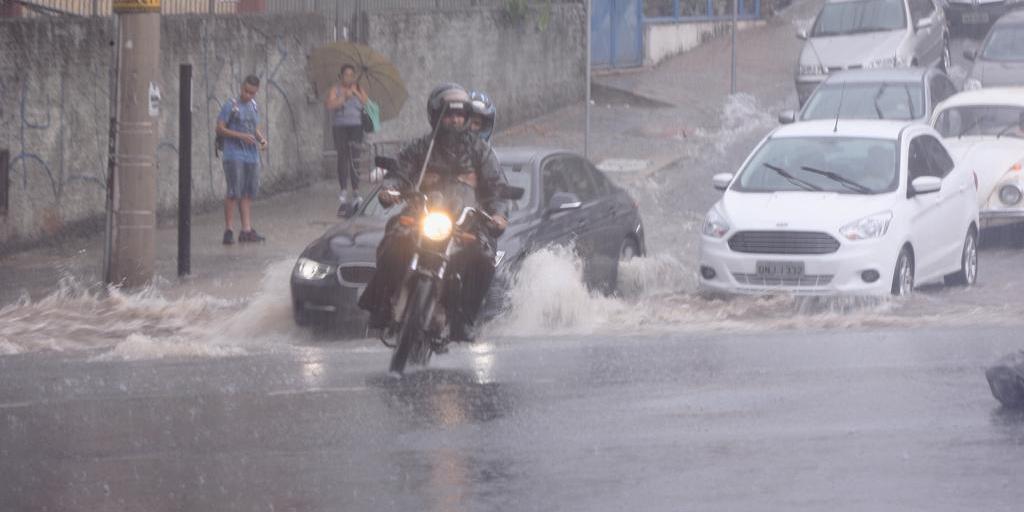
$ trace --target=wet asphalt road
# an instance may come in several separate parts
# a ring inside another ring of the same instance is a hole
[[[0,359],[0,502],[5,510],[245,510],[579,510],[1018,510],[1024,499],[1024,415],[1000,409],[990,395],[981,369],[1020,344],[1019,328],[914,328],[886,331],[843,330],[733,335],[667,333],[632,336],[502,338],[436,358],[432,367],[398,380],[384,373],[389,353],[369,342],[309,344],[294,351],[209,361],[105,362],[31,354]]]

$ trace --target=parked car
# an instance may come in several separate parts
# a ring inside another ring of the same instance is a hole
[[[935,68],[912,67],[899,69],[865,69],[842,71],[830,75],[817,87],[800,111],[786,110],[779,114],[779,123],[786,124],[793,122],[820,119],[878,119],[911,120],[928,122],[934,106],[957,92],[956,87],[945,73]]]
[[[966,49],[963,56],[974,62],[964,82],[964,90],[969,90],[999,86],[1024,86],[1024,9],[1007,14],[996,21],[982,42],[980,50]]]
[[[938,106],[931,123],[942,136],[954,159],[975,172],[978,178],[977,200],[979,204],[982,227],[1024,221],[1024,117],[1024,87],[1016,88],[993,88],[965,92],[952,97]]]
[[[943,11],[931,0],[827,0],[817,16],[810,32],[802,31],[797,36],[806,41],[799,57],[795,80],[800,106],[804,104],[817,85],[833,72],[848,69],[940,66],[945,72],[950,67],[949,38]]]
[[[714,185],[725,193],[706,215],[702,228],[699,267],[701,290],[712,293],[773,293],[862,295],[908,295],[916,285],[933,281],[972,284],[977,276],[978,209],[973,177],[967,168],[955,164],[935,130],[923,123],[887,121],[807,121],[779,127],[763,139],[735,174],[714,175]]]
[[[957,34],[971,32],[983,34],[991,27],[994,22],[1006,13],[1016,8],[1024,6],[1024,2],[1020,0],[945,0],[944,12],[952,32]]]
[[[584,279],[591,288],[609,292],[616,286],[619,261],[646,253],[644,230],[637,203],[581,155],[563,150],[536,148],[496,148],[499,161],[510,183],[525,190],[523,197],[513,203],[508,229],[498,242],[498,270],[486,308],[492,313],[501,307],[503,292],[526,255],[546,246],[573,244],[584,262]],[[356,301],[375,270],[375,250],[382,237],[387,219],[399,212],[401,207],[384,208],[375,199],[364,203],[355,216],[331,228],[302,252],[291,275],[291,288],[294,317],[297,324],[327,327],[349,334],[360,334],[364,330],[366,313],[357,307]]]

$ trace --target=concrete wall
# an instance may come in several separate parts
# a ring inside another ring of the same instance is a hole
[[[0,20],[0,149],[11,150],[10,209],[0,216],[0,254],[64,234],[96,233],[102,225],[105,209],[112,27],[110,18]],[[270,148],[264,155],[263,190],[268,193],[304,183],[334,168],[333,157],[323,158],[331,137],[325,134],[325,113],[307,78],[306,61],[312,49],[330,40],[334,26],[321,17],[304,15],[263,16],[164,16],[162,22],[160,85],[163,99],[160,123],[158,194],[160,211],[164,217],[175,212],[177,195],[178,107],[178,65],[193,64],[193,202],[211,208],[224,196],[224,178],[212,148],[214,119],[221,103],[237,93],[242,78],[252,72],[264,82],[257,99]],[[366,43],[393,59],[408,84],[409,98],[399,117],[389,122],[369,140],[408,139],[428,132],[425,109],[427,92],[440,82],[453,81],[488,91],[499,106],[499,128],[583,99],[585,92],[584,12],[582,4],[541,6],[520,18],[510,16],[503,7],[451,11],[371,13],[363,20]]]
[[[0,219],[0,253],[63,234],[96,232],[104,217],[107,169],[112,26],[109,18],[3,20],[0,24],[0,148],[11,150],[10,209]],[[175,210],[177,202],[178,100],[179,64],[193,64],[193,202],[210,205],[222,199],[225,186],[220,161],[212,155],[214,120],[222,102],[237,94],[242,77],[251,73],[261,76],[262,86],[256,101],[260,104],[262,128],[271,143],[264,157],[264,191],[290,187],[318,175],[323,112],[306,77],[306,54],[330,38],[332,27],[317,16],[285,15],[272,17],[246,16],[216,17],[182,16],[162,17],[160,86],[162,94],[158,156],[158,207],[165,215]]]
[[[731,21],[723,21],[660,22],[646,22],[644,29],[644,48],[645,52],[644,65],[656,65],[666,58],[691,50],[708,40],[722,34],[728,34],[731,29]],[[740,30],[764,24],[762,20],[737,22]]]
[[[481,8],[438,12],[376,13],[368,16],[366,38],[370,46],[392,57],[408,86],[409,98],[399,117],[385,124],[377,139],[412,138],[427,133],[430,128],[426,118],[426,100],[430,90],[440,83],[453,81],[469,88],[478,88],[488,92],[498,107],[498,130],[515,123],[583,100],[585,96],[585,13],[583,3],[531,7],[524,19],[513,19],[501,8],[491,9]]]

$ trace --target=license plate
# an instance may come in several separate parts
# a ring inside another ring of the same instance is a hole
[[[989,23],[989,14],[985,12],[970,12],[962,14],[962,22],[966,24],[972,24]]]
[[[793,277],[799,277],[804,275],[804,266],[803,262],[780,262],[760,261],[756,263],[756,272],[758,276],[765,277],[774,277],[778,278]]]

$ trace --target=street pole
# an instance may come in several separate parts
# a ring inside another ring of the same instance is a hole
[[[179,74],[179,192],[178,201],[179,205],[178,224],[178,277],[190,275],[191,233],[192,144],[192,118],[191,114],[192,102],[192,64],[181,64]]]
[[[730,94],[736,94],[736,37],[738,13],[738,4],[739,0],[732,0],[732,5],[733,9],[732,16],[732,37],[731,60],[731,81]]]
[[[586,39],[585,43],[586,49],[586,75],[585,82],[586,86],[585,101],[585,122],[584,145],[584,154],[585,158],[589,159],[589,144],[591,129],[591,76],[592,58],[591,54],[592,22],[592,0],[587,0],[586,7]]]
[[[119,60],[117,84],[116,151],[113,179],[111,262],[107,279],[109,283],[131,287],[140,286],[150,281],[154,271],[155,247],[156,171],[157,125],[159,114],[159,89],[158,85],[160,32],[160,0],[114,0],[112,8],[118,19],[118,46]]]

